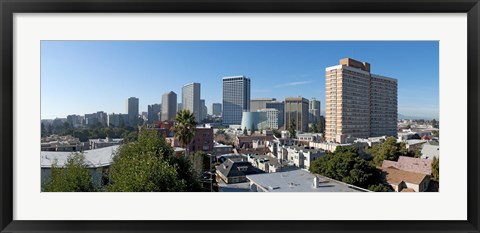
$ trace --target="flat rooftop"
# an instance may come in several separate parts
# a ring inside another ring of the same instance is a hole
[[[258,186],[262,187],[269,192],[367,192],[368,190],[344,183],[323,176],[311,174],[307,171],[299,169],[300,170],[295,170],[282,172],[248,175],[245,177]],[[313,181],[315,176],[319,178],[318,188],[313,188]]]
[[[293,146],[284,146],[287,148],[298,150],[298,151],[301,150],[305,152],[311,152],[316,153],[321,152],[325,152],[325,150],[317,148],[305,146],[291,145]]]
[[[113,153],[120,147],[117,145],[113,146],[97,149],[83,151],[85,158],[85,162],[87,166],[91,168],[108,166],[112,163],[113,159]],[[68,158],[71,154],[76,152],[67,152],[45,151],[41,151],[41,168],[51,168],[52,164],[56,162],[56,166],[60,167],[64,167],[66,163]]]

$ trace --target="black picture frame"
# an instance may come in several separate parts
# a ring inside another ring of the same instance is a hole
[[[1,20],[0,40],[1,52],[0,62],[1,82],[0,161],[0,232],[169,232],[342,232],[479,232],[479,163],[479,135],[480,129],[478,124],[479,102],[479,37],[480,5],[478,0],[308,0],[183,0],[87,0],[83,1],[49,0],[0,0]],[[467,25],[468,29],[468,132],[467,138],[468,148],[468,210],[468,221],[19,221],[13,220],[13,134],[13,78],[13,13],[83,13],[85,12],[108,13],[151,13],[155,12],[182,13],[294,13],[313,13],[317,12],[338,13],[444,13],[457,12],[468,13]]]

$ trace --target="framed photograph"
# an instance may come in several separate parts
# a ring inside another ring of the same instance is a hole
[[[187,232],[269,232],[274,231],[297,232],[479,232],[478,174],[479,8],[478,0],[386,1],[248,1],[179,1],[155,0],[139,3],[132,1],[1,1],[1,119],[0,232],[110,232],[114,231]],[[440,151],[440,128],[443,142]]]

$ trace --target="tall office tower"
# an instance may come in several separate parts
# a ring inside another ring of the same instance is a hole
[[[370,63],[357,61],[349,58],[340,59],[340,65],[329,67],[326,68],[326,111],[325,140],[341,143],[348,142],[357,138],[365,138],[373,136],[396,136],[397,106],[397,80],[377,75],[370,74]]]
[[[189,110],[190,112],[194,114],[196,123],[201,121],[201,109],[202,111],[200,100],[200,83],[191,83],[183,86],[182,91],[182,110]]]
[[[265,129],[278,129],[279,127],[278,123],[279,115],[279,110],[272,108],[264,108],[266,109],[261,109],[257,111],[260,112],[264,112],[266,115]]]
[[[223,118],[223,124],[233,125],[237,125],[241,124],[242,120],[242,112],[246,111],[250,111],[250,79],[245,76],[234,76],[230,77],[223,77],[223,113],[222,111]]]
[[[315,98],[311,98],[309,101],[309,123],[316,123],[319,121],[320,117],[320,101],[316,100]]]
[[[309,100],[301,97],[289,97],[285,99],[285,129],[288,130],[293,122],[297,131],[306,132],[308,128],[308,119],[309,115],[308,108],[309,104]]]
[[[275,98],[258,98],[254,99],[251,99],[250,104],[250,111],[254,112],[260,110],[260,109],[264,109],[266,108],[266,104],[273,101],[277,101],[276,100]]]
[[[135,126],[138,124],[139,106],[139,99],[134,97],[131,97],[127,99],[126,104],[126,109],[128,116],[128,124],[131,126]]]
[[[207,118],[207,113],[208,109],[206,108],[205,101],[206,100],[202,99],[200,101],[201,110],[200,119],[203,120]]]
[[[161,104],[151,104],[153,105],[148,105],[147,114],[148,124],[152,124],[156,122],[157,121],[162,120],[162,119],[158,117],[158,113],[162,112],[161,111]]]
[[[279,111],[278,114],[278,128],[280,128],[284,127],[284,120],[285,116],[284,109],[285,105],[283,101],[274,101],[266,103],[266,108],[271,108],[276,109]]]
[[[223,115],[222,114],[222,104],[220,103],[213,103],[212,106],[212,115],[219,116]]]
[[[177,95],[175,92],[171,91],[166,93],[162,94],[162,99],[161,116],[162,121],[168,121],[174,119],[175,119],[177,110]]]
[[[181,111],[182,109],[182,103],[177,103],[177,112]]]

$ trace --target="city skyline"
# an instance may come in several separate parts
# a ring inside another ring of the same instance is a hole
[[[41,119],[65,118],[69,114],[84,114],[104,111],[109,114],[114,113],[125,113],[124,101],[130,97],[139,98],[139,112],[146,111],[148,105],[161,103],[163,93],[171,91],[179,94],[185,84],[196,82],[201,84],[201,99],[205,99],[206,105],[211,113],[212,103],[222,103],[222,77],[244,75],[251,79],[251,99],[264,98],[275,98],[280,101],[288,97],[300,96],[308,99],[315,98],[321,102],[321,113],[325,114],[325,68],[337,64],[339,59],[349,57],[372,64],[372,73],[379,73],[398,80],[398,113],[403,115],[438,119],[439,96],[438,91],[438,42],[383,42],[379,41],[363,42],[289,41],[226,41],[206,42],[103,41],[42,41],[41,88],[42,94]]]

